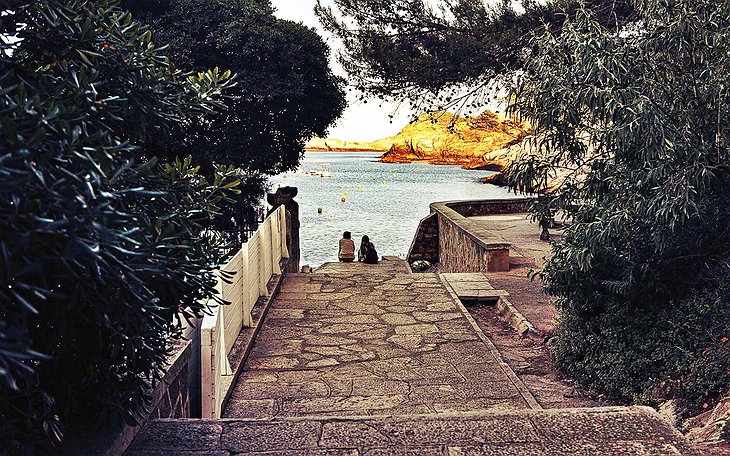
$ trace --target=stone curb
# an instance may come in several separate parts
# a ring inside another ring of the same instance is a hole
[[[542,338],[543,335],[506,297],[502,296],[501,295],[495,306],[498,314],[501,318],[507,321],[518,334],[522,337],[532,336]]]
[[[457,306],[468,321],[480,339],[498,362],[500,367],[518,391],[530,408],[534,410],[542,410],[543,408],[538,402],[526,386],[504,359],[494,344],[484,333],[463,304],[452,287],[442,275],[438,273],[438,277],[440,281],[450,295]]]

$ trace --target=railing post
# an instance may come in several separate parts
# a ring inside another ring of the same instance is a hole
[[[259,261],[259,296],[267,296],[268,293],[267,286],[269,278],[267,274],[266,259],[271,256],[268,250],[270,248],[270,225],[268,219],[259,227],[260,244],[259,245],[260,250]],[[268,226],[269,230],[266,230]]]
[[[214,358],[215,343],[214,338],[214,327],[205,324],[201,329],[201,335],[200,337],[201,347],[201,412],[202,418],[214,418],[216,397],[215,396],[216,384]]]
[[[299,272],[300,253],[299,226],[299,204],[293,199],[298,193],[297,187],[280,187],[274,194],[270,193],[267,197],[267,201],[272,207],[270,214],[276,210],[279,206],[284,206],[286,212],[285,217],[286,244],[289,260],[287,264],[286,272]]]
[[[244,327],[249,327],[253,326],[252,315],[251,317],[252,305],[250,301],[250,297],[249,264],[248,245],[244,244],[242,247],[242,265],[241,270],[242,278],[241,283],[242,307],[242,323]]]
[[[281,254],[282,258],[289,259],[289,254],[287,246],[287,237],[286,214],[286,210],[282,207],[279,213],[280,215],[279,220],[281,237],[280,242],[281,240]]]
[[[272,270],[273,274],[281,274],[280,261],[281,229],[279,221],[278,213],[273,213],[270,219],[272,227],[271,246],[271,252]]]

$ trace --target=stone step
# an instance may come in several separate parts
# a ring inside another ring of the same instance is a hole
[[[466,301],[497,301],[501,297],[506,297],[510,295],[506,290],[496,290],[488,281],[486,277],[483,273],[442,273],[441,275],[453,290],[459,299]]]
[[[178,420],[158,420],[150,422],[133,443],[125,456],[187,456],[247,454],[287,455],[502,455],[698,455],[679,433],[659,417],[653,410],[643,407],[607,407],[586,409],[527,410],[400,416],[360,416],[294,417],[267,419]]]

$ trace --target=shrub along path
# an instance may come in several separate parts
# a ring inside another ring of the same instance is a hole
[[[438,274],[410,274],[392,259],[372,269],[360,264],[327,266],[312,274],[294,274],[286,276],[226,409],[224,420],[158,420],[148,425],[129,451],[129,455],[328,454],[334,455],[421,454],[692,454],[682,437],[650,411],[642,408],[612,408],[543,410],[513,372]]]

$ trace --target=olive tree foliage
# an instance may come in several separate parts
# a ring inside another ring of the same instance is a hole
[[[188,158],[158,162],[144,146],[152,136],[179,134],[191,119],[224,107],[222,94],[230,85],[230,74],[215,70],[190,75],[175,69],[147,30],[109,0],[1,0],[0,5],[0,285],[0,450],[12,454],[51,454],[62,436],[64,425],[96,425],[122,421],[134,424],[149,402],[151,389],[160,379],[173,340],[181,337],[184,323],[205,313],[207,297],[216,302],[214,270],[223,258],[224,245],[205,228],[236,191],[232,168],[218,167],[210,177],[201,175]]]
[[[408,100],[418,110],[455,110],[459,112],[474,113],[493,100],[514,71],[521,69],[530,55],[531,32],[545,24],[551,31],[558,32],[567,13],[579,7],[580,2],[571,0],[543,1],[528,0],[519,3],[508,0],[333,0],[334,6],[327,6],[330,2],[317,1],[316,12],[323,26],[341,40],[344,47],[337,57],[349,75],[349,81],[367,96],[383,97],[399,101]],[[630,0],[587,0],[585,5],[596,13],[602,24],[614,29],[629,21],[634,12]]]
[[[590,11],[581,10],[567,19],[558,35],[547,28],[536,41],[536,48],[514,92],[512,112],[533,125],[530,153],[509,167],[508,173],[515,190],[542,193],[550,212],[561,211],[574,222],[553,247],[553,255],[540,274],[547,292],[558,297],[560,316],[556,357],[559,366],[589,388],[626,400],[653,400],[664,394],[696,402],[719,393],[727,383],[730,364],[730,292],[727,285],[730,274],[730,23],[730,3],[711,0],[637,0],[638,22],[617,32],[603,26]]]

